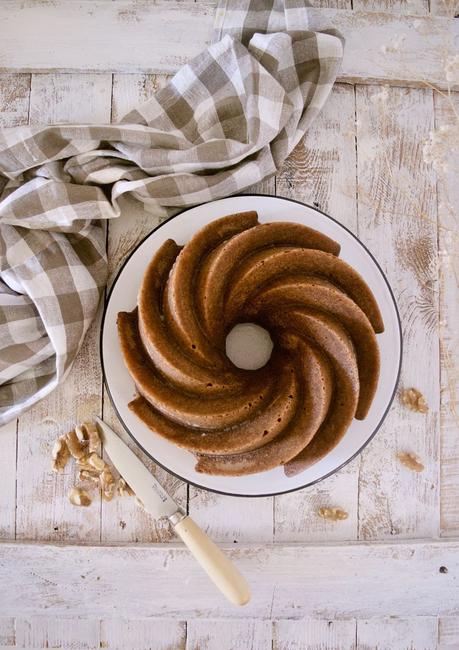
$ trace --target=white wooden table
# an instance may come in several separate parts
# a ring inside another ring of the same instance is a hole
[[[369,246],[388,276],[400,308],[405,340],[401,387],[418,387],[430,403],[428,415],[410,412],[397,399],[381,431],[361,455],[334,476],[309,489],[275,498],[249,499],[218,496],[184,484],[147,462],[155,473],[216,541],[225,543],[253,585],[253,601],[244,609],[230,608],[201,575],[165,524],[153,522],[128,498],[79,509],[70,505],[66,495],[75,478],[72,467],[57,476],[50,469],[50,448],[57,435],[97,411],[122,433],[102,384],[98,350],[99,320],[93,327],[66,383],[24,416],[0,431],[0,648],[217,649],[409,649],[459,648],[459,432],[457,406],[459,330],[459,295],[453,257],[458,255],[458,158],[451,149],[458,146],[458,98],[444,68],[459,46],[457,23],[452,17],[459,9],[441,0],[325,0],[314,19],[340,27],[348,41],[341,76],[325,109],[278,175],[255,190],[298,199],[318,206],[345,224]],[[0,126],[60,122],[103,122],[115,121],[165,83],[168,75],[203,47],[210,34],[214,3],[164,0],[3,0],[0,6]],[[112,276],[129,250],[156,224],[137,206],[129,205],[125,217],[109,225],[108,248]],[[426,165],[423,145],[435,129],[446,143],[435,152],[448,158],[450,167]],[[426,470],[416,474],[399,463],[396,453],[410,451],[420,456]],[[339,506],[350,514],[346,520],[331,523],[316,516],[318,507]]]

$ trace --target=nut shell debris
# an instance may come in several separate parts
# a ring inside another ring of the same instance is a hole
[[[333,521],[344,520],[348,518],[349,514],[345,511],[340,508],[336,507],[320,507],[317,512],[318,516],[328,520]]]
[[[427,402],[424,397],[420,391],[414,388],[404,389],[401,395],[402,402],[406,407],[412,411],[422,413],[427,413],[429,409]]]
[[[397,454],[397,457],[401,463],[409,469],[416,472],[422,472],[425,468],[424,464],[423,464],[418,456],[414,454],[407,452],[401,452]]]

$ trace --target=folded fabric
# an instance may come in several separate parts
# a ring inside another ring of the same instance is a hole
[[[67,125],[5,129],[0,132],[0,424],[10,421],[53,390],[66,377],[94,315],[107,280],[104,220],[120,217],[119,197],[126,194],[142,203],[149,213],[166,218],[186,207],[234,194],[274,173],[296,145],[327,99],[341,62],[343,45],[337,33],[309,31],[304,1],[225,0],[216,7],[216,42],[182,69],[145,104],[129,113],[118,125]]]

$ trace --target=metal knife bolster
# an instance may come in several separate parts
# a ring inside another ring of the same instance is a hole
[[[186,518],[186,514],[181,508],[177,508],[179,509],[174,513],[172,515],[168,516],[168,519],[172,525],[173,526],[175,527],[179,522]]]

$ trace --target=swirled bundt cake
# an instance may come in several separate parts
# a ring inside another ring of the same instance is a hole
[[[197,455],[197,472],[235,476],[265,471],[284,464],[286,475],[294,475],[326,455],[341,439],[354,417],[364,419],[376,390],[379,373],[379,350],[375,335],[384,329],[379,307],[363,278],[339,257],[340,245],[326,236],[301,224],[281,222],[258,224],[257,212],[246,212],[217,219],[200,230],[183,248],[168,239],[155,254],[145,273],[138,297],[138,307],[132,312],[118,314],[118,331],[125,362],[139,394],[128,406],[156,433]],[[238,369],[225,354],[226,336],[236,323],[256,322],[269,331],[275,345],[270,359],[263,368],[250,371]]]

